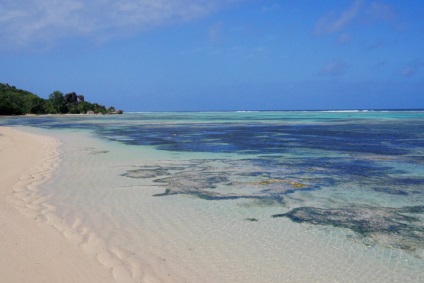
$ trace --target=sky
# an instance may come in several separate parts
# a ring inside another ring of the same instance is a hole
[[[383,0],[379,1],[359,0],[172,0],[0,0],[0,81],[32,92],[44,98],[56,90],[66,93],[73,91],[84,96],[87,101],[113,106],[127,112],[140,111],[298,110],[335,109],[389,109],[424,108],[424,0]]]

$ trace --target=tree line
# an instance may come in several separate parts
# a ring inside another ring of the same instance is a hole
[[[28,91],[22,90],[7,84],[0,83],[0,115],[13,115],[36,114],[107,114],[122,114],[123,110],[117,110],[113,107],[107,108],[103,105],[86,101],[83,95],[79,95],[74,92],[64,94],[59,91],[55,91],[49,95],[49,99],[44,99]]]

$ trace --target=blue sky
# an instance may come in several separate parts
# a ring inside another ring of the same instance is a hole
[[[424,1],[416,0],[401,1],[391,0],[374,1],[358,0],[308,1],[236,0],[0,0],[0,81],[31,91],[45,98],[56,89],[65,93],[73,91],[85,95],[86,100],[131,111],[267,110],[398,108],[424,108]]]

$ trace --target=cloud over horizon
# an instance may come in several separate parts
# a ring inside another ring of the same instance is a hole
[[[128,35],[165,25],[185,22],[204,17],[225,6],[234,3],[244,0],[217,0],[213,1],[203,0],[177,0],[173,1],[161,0],[66,0],[59,1],[55,0],[5,0],[0,5],[0,40],[8,43],[9,47],[15,47],[24,48],[34,43],[40,44],[53,43],[62,38],[80,37],[101,40]]]

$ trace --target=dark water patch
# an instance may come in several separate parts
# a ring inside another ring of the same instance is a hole
[[[407,163],[416,165],[420,166],[424,165],[424,155],[412,155],[408,156],[404,156],[404,160],[403,158],[404,163]],[[424,146],[421,147],[424,149]],[[418,150],[416,147],[415,150]]]
[[[143,179],[148,178],[155,178],[159,177],[168,176],[172,174],[172,172],[176,172],[185,170],[188,167],[180,166],[169,166],[163,165],[165,166],[142,166],[138,169],[133,170],[129,170],[125,173],[121,175],[126,177]]]
[[[373,160],[363,160],[344,158],[335,158],[323,157],[321,158],[310,158],[306,160],[287,159],[282,161],[268,161],[274,167],[280,167],[291,168],[294,172],[293,176],[299,180],[304,176],[310,179],[315,188],[324,187],[349,187],[358,190],[377,188],[381,192],[385,192],[389,194],[402,196],[412,194],[424,194],[424,178],[418,175],[414,176],[410,176],[407,169],[399,170],[396,163],[381,162]],[[393,163],[393,167],[389,166]]]
[[[105,154],[111,152],[107,150],[98,150],[92,149],[87,151],[89,151],[89,153],[87,154],[92,155]]]
[[[409,193],[403,190],[388,188],[379,187],[377,188],[372,188],[372,190],[383,193],[395,195],[405,196],[409,195]]]
[[[424,206],[415,206],[398,208],[378,207],[362,206],[364,207],[353,206],[351,207],[345,207],[337,209],[328,209],[313,207],[300,207],[283,214],[274,214],[272,218],[285,217],[297,223],[307,223],[317,225],[332,226],[342,228],[347,228],[365,237],[373,237],[377,239],[385,238],[388,242],[386,244],[400,248],[409,250],[413,250],[417,248],[424,249],[424,225],[416,213],[422,217],[424,212]]]
[[[201,199],[211,201],[228,200],[249,199],[256,199],[257,197],[250,195],[244,195],[226,194],[222,194],[213,192],[201,191],[192,191],[194,192],[183,193],[189,195],[194,196]]]
[[[424,188],[424,178],[420,177],[407,177],[409,178],[401,177],[393,177],[390,179],[390,183],[394,185],[403,186],[420,186]]]
[[[252,199],[251,201],[240,204],[237,204],[240,206],[249,208],[250,207],[261,207],[265,208],[272,207],[277,207],[281,208],[281,206],[285,206],[286,203],[283,198],[279,199],[280,200],[273,198],[263,198],[259,199]]]
[[[354,178],[363,177],[371,177],[386,176],[390,173],[398,173],[393,168],[386,165],[381,165],[378,161],[362,160],[334,157],[318,157],[314,158],[308,158],[304,160],[295,160],[292,164],[290,159],[286,164],[288,166],[297,166],[299,169],[303,168],[306,173],[314,172],[317,174],[336,176],[344,176],[342,177],[350,176]]]
[[[160,183],[164,183],[169,187],[178,189],[182,190],[186,189],[191,190],[210,189],[214,189],[219,184],[228,182],[229,180],[225,173],[225,172],[216,173],[212,173],[202,172],[202,174],[197,174],[193,172],[183,172],[178,174],[174,174],[170,177],[162,178],[154,180],[154,182]]]
[[[175,190],[167,189],[162,193],[152,195],[155,197],[158,197],[176,195],[186,195],[193,196],[200,199],[211,201],[229,200],[246,199],[256,199],[256,197],[255,196],[245,195],[238,195],[222,194],[215,192],[203,190],[202,191],[188,190],[180,191],[182,190]]]
[[[98,133],[106,138],[119,141],[115,136],[123,136],[128,137],[121,141],[133,145],[154,145],[159,149],[171,151],[200,152],[218,152],[222,153],[235,152],[242,154],[279,154],[296,149],[308,149],[321,150],[329,152],[362,153],[381,155],[404,155],[410,153],[417,147],[422,147],[423,128],[421,132],[416,126],[407,123],[401,124],[394,124],[376,123],[372,124],[360,123],[354,124],[350,123],[314,124],[297,125],[253,123],[247,122],[240,124],[217,123],[211,124],[200,123],[159,125],[155,124],[145,125],[136,125],[130,128],[123,128],[110,131],[103,127],[98,127]],[[403,131],[398,131],[401,126]]]
[[[419,195],[424,195],[424,179],[417,177],[402,177],[403,174],[396,175],[392,174],[387,174],[386,176],[374,177],[372,176],[358,180],[356,183],[357,189],[368,188],[374,191],[387,194],[394,195],[402,196]]]
[[[269,174],[266,172],[240,172],[236,174],[239,176],[242,177],[269,177]]]
[[[164,196],[172,195],[176,193],[171,193],[173,192],[169,189],[167,189],[162,193],[152,195],[155,197]]]
[[[208,152],[250,154],[281,154],[287,152],[307,150],[320,150],[326,152],[360,154],[368,154],[392,156],[414,155],[415,149],[424,147],[424,123],[419,119],[394,119],[389,121],[384,119],[346,119],[340,118],[320,119],[319,115],[314,114],[315,120],[306,121],[302,115],[284,116],[280,123],[276,123],[278,118],[267,119],[255,121],[244,115],[241,121],[239,116],[236,122],[232,121],[233,116],[228,114],[192,115],[188,114],[174,116],[169,113],[159,115],[155,114],[125,115],[121,117],[55,116],[9,118],[2,121],[5,125],[25,125],[55,129],[83,129],[92,130],[101,137],[123,143],[134,145],[152,145],[161,150],[189,152]],[[205,117],[214,117],[214,122],[206,122]],[[170,123],[156,123],[165,117]],[[319,122],[323,120],[329,121],[325,123]],[[294,124],[293,121],[302,121]]]
[[[139,169],[135,170],[130,170],[123,174],[122,176],[124,176],[132,178],[141,178],[139,179],[148,178],[154,178],[169,175],[169,174],[166,170],[160,169]]]

